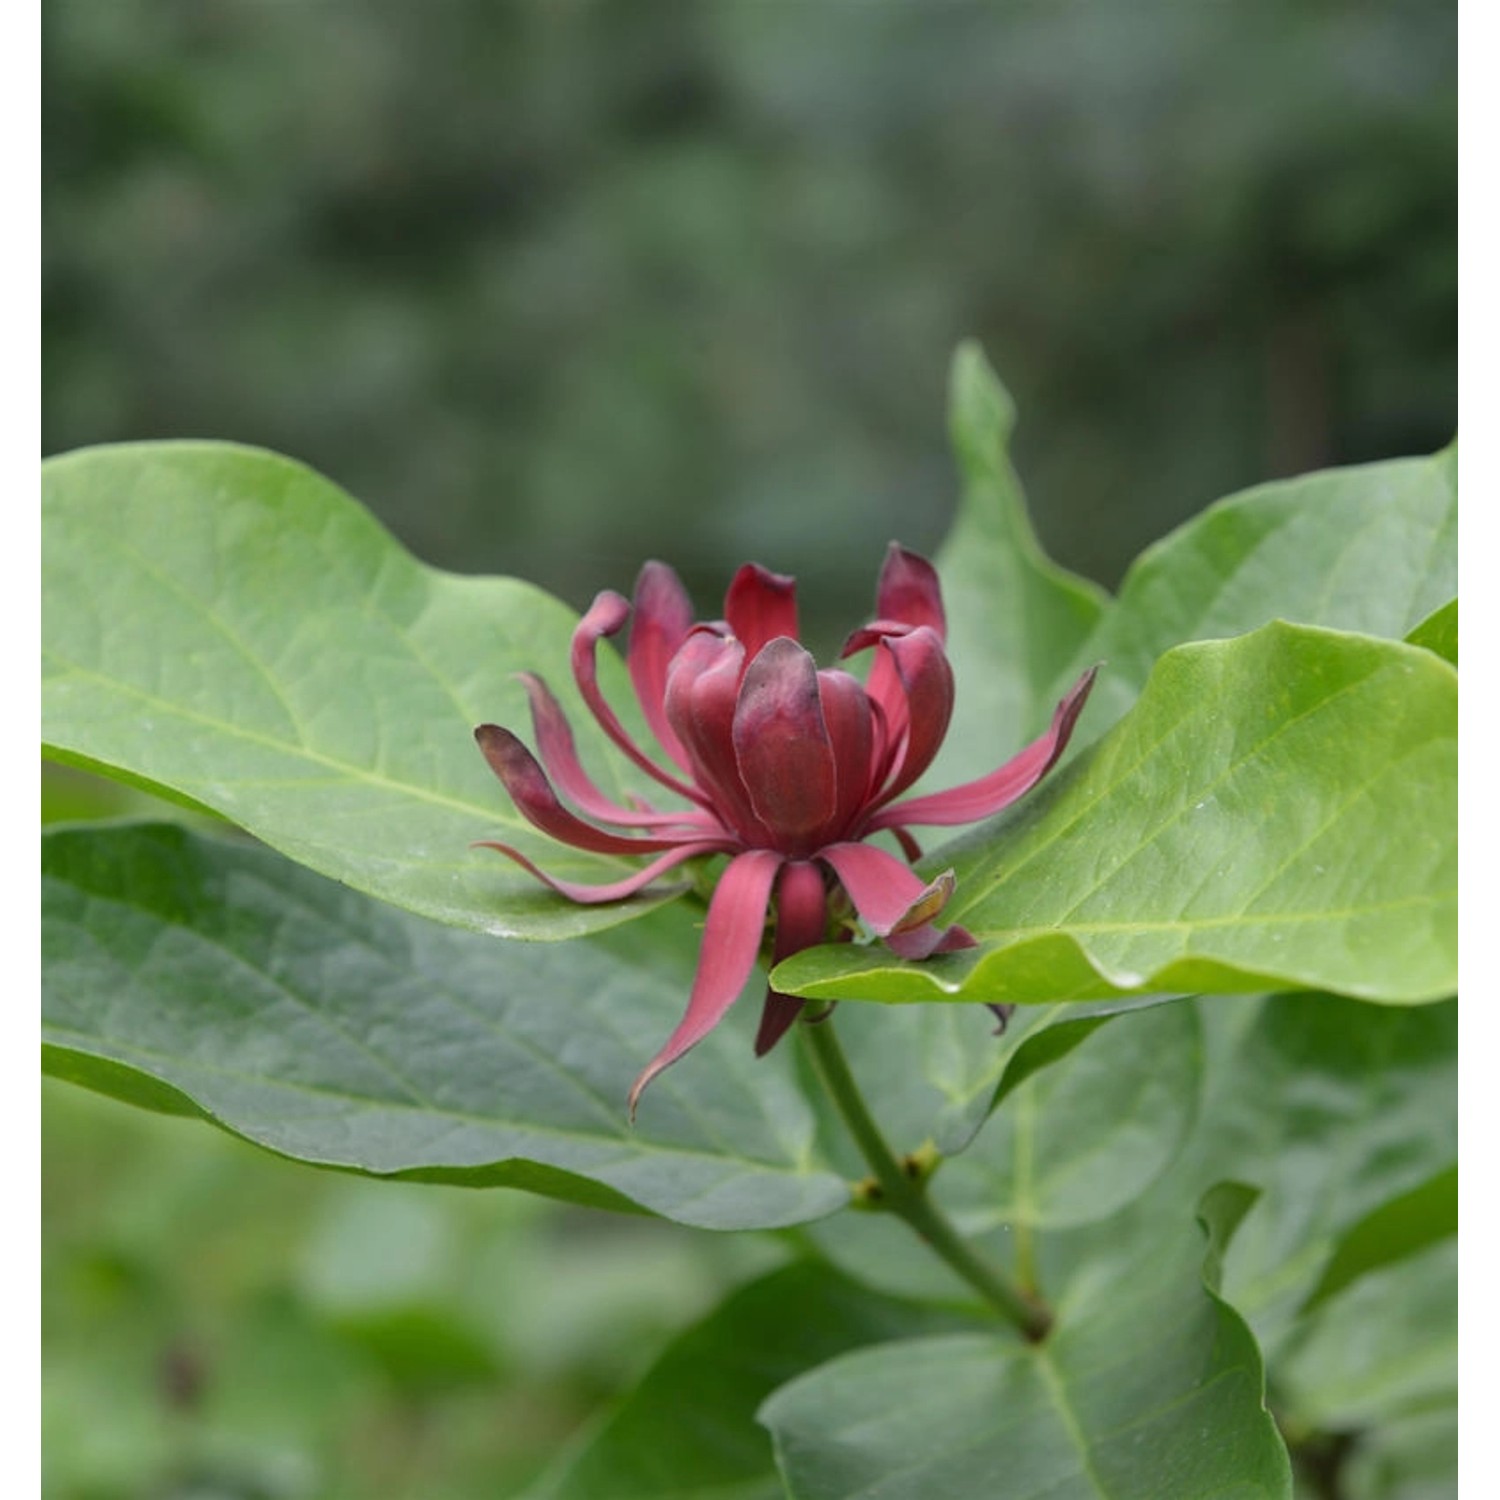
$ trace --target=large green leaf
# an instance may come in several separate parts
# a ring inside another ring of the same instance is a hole
[[[1053,687],[1057,691],[1085,666],[1106,662],[1079,731],[1083,739],[1106,728],[1130,706],[1160,655],[1182,642],[1242,635],[1276,619],[1400,639],[1457,592],[1456,448],[1435,455],[1333,470],[1266,484],[1218,502],[1143,553],[1126,576],[1117,601]]]
[[[1244,1190],[1228,1185],[1206,1198],[1202,1215],[1212,1242],[1205,1276],[1203,1236],[1190,1224],[1164,1224],[1152,1243],[1128,1245],[1068,1290],[1058,1326],[1040,1346],[1003,1333],[909,1340],[843,1356],[782,1388],[761,1409],[793,1500],[846,1500],[878,1493],[885,1500],[1000,1496],[1015,1500],[1202,1500],[1209,1495],[1290,1500],[1287,1456],[1263,1403],[1262,1371],[1254,1340],[1238,1316],[1213,1293],[1212,1263],[1249,1201]]]
[[[1191,1000],[1176,997],[1123,1008],[1083,1005],[1034,1008],[1037,1022],[1010,1046],[1007,1037],[984,1042],[978,1016],[965,1007],[932,1007],[971,1021],[979,1058],[998,1050],[1003,1061],[980,1098],[975,1123],[953,1140],[928,1135],[946,1156],[927,1190],[963,1233],[986,1241],[986,1253],[1027,1273],[1049,1232],[1107,1218],[1148,1188],[1181,1151],[1197,1116],[1203,1060],[1200,1016]],[[850,1275],[883,1292],[972,1305],[974,1292],[912,1237],[904,1225],[885,1216],[834,1216],[808,1228],[819,1248]],[[931,1086],[908,1060],[904,1077],[900,1061],[902,1027],[912,1008],[844,1008],[836,1021],[857,1076],[879,1105],[880,1124],[897,1149],[909,1150],[923,1143]],[[852,1176],[862,1170],[825,1122],[824,1150]],[[937,1117],[952,1127],[965,1117],[950,1109]],[[887,1027],[892,1040],[877,1051],[875,1036]]]
[[[138,1103],[198,1114],[287,1157],[370,1173],[477,1185],[504,1184],[607,1207],[641,1207],[695,1226],[763,1228],[821,1216],[847,1201],[847,1187],[812,1157],[813,1120],[780,1055],[755,1063],[744,1028],[754,1017],[735,1017],[652,1089],[632,1130],[624,1107],[629,1081],[681,1015],[690,982],[695,934],[667,912],[605,938],[538,948],[444,928],[379,905],[259,848],[230,846],[166,824],[61,830],[44,836],[44,1041],[53,1073]]]
[[[976,343],[965,343],[955,353],[950,380],[950,431],[963,482],[959,515],[937,559],[948,619],[948,652],[956,674],[955,714],[942,750],[926,783],[935,786],[957,783],[993,769],[1005,747],[1018,748],[1053,707],[1048,695],[1058,676],[1096,626],[1108,597],[1096,586],[1061,569],[1044,555],[1031,527],[1019,480],[1007,455],[1016,409]]]
[[[501,837],[559,873],[586,879],[618,876],[622,866],[552,843],[521,820],[473,744],[476,723],[530,724],[518,669],[542,672],[570,709],[582,753],[603,784],[620,793],[623,756],[597,753],[601,739],[571,688],[566,665],[574,617],[558,602],[524,582],[444,575],[415,562],[358,504],[312,470],[272,454],[225,444],[179,443],[98,448],[52,460],[44,468],[44,744],[54,756],[209,807],[314,870],[440,921],[505,935],[566,936],[613,924],[652,903],[586,908],[556,898],[499,856],[469,847],[474,840]],[[606,650],[605,685],[621,688],[624,670]]]
[[[869,1293],[825,1266],[798,1262],[739,1289],[707,1317],[672,1342],[632,1390],[559,1459],[526,1500],[778,1500],[783,1495],[768,1437],[754,1422],[756,1409],[778,1386],[820,1362],[863,1345],[953,1329],[958,1320],[933,1310]]]
[[[1010,813],[935,855],[929,865],[955,867],[959,887],[945,914],[977,935],[979,948],[919,964],[901,964],[879,949],[836,947],[807,950],[777,967],[777,986],[806,996],[894,1002],[949,999],[1033,1002],[1149,992],[1240,991],[1312,987],[1387,1002],[1426,1002],[1450,994],[1456,985],[1456,672],[1433,653],[1402,643],[1277,623],[1235,640],[1181,646],[1160,660],[1139,703],[1114,731]]]
[[[1385,1201],[1354,1225],[1340,1240],[1303,1312],[1310,1311],[1368,1273],[1395,1263],[1457,1233],[1458,1225],[1458,1170],[1455,1163],[1407,1192]]]

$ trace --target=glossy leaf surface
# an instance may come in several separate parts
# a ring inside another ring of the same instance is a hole
[[[1111,734],[1010,813],[937,853],[929,863],[956,869],[959,890],[944,913],[977,936],[979,948],[919,964],[901,964],[873,949],[821,948],[795,956],[775,971],[780,988],[821,999],[1039,1001],[1128,993],[1318,988],[1385,1002],[1430,1002],[1456,985],[1456,673],[1434,655],[1410,645],[1275,623],[1244,638],[1181,647],[1162,659],[1139,703]]]
[[[175,443],[95,448],[50,461],[44,468],[44,747],[55,756],[208,808],[318,872],[439,921],[499,934],[559,938],[610,925],[645,909],[650,902],[584,908],[555,897],[474,840],[499,837],[567,878],[607,879],[629,866],[555,845],[524,822],[476,749],[471,732],[479,722],[530,723],[518,670],[543,672],[570,710],[582,752],[603,784],[620,795],[623,757],[592,753],[600,739],[572,690],[566,664],[575,617],[558,601],[522,581],[449,575],[418,564],[364,509],[323,477],[284,457],[227,444]],[[620,663],[601,651],[616,703],[632,702]]]

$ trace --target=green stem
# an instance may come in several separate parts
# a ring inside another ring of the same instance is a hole
[[[927,1194],[925,1181],[908,1174],[893,1152],[867,1108],[838,1039],[831,1017],[798,1028],[806,1040],[818,1076],[871,1170],[880,1191],[880,1205],[904,1220],[954,1272],[971,1285],[989,1304],[1033,1342],[1041,1341],[1051,1327],[1052,1315],[1043,1303],[1026,1295],[998,1268],[981,1259]]]

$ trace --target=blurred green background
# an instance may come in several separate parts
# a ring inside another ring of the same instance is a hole
[[[934,547],[951,516],[954,482],[943,429],[946,362],[960,337],[979,336],[1021,407],[1017,454],[1044,542],[1060,561],[1111,584],[1139,548],[1223,493],[1284,473],[1441,447],[1455,427],[1456,17],[1450,5],[1374,0],[921,3],[917,0],[46,0],[43,10],[44,449],[167,435],[237,438],[297,455],[341,482],[431,563],[530,576],[579,606],[656,554],[676,563],[708,614],[734,566],[751,557],[800,576],[812,638],[825,645],[862,614],[887,540]],[[44,1126],[47,1493],[65,1500],[508,1496],[659,1344],[780,1249],[579,1213],[511,1195],[377,1186],[291,1167],[212,1133],[49,1085]],[[58,815],[116,806],[76,778],[48,788]]]

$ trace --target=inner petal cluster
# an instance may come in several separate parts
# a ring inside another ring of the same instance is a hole
[[[619,900],[687,860],[710,854],[733,855],[711,899],[699,967],[686,1016],[631,1091],[632,1112],[645,1084],[710,1030],[741,991],[761,950],[768,915],[775,919],[774,960],[828,939],[830,898],[841,892],[866,926],[903,957],[919,958],[973,944],[961,927],[940,928],[935,921],[953,888],[951,872],[926,883],[898,857],[865,839],[889,829],[910,861],[920,856],[908,824],[948,825],[990,816],[1036,784],[1063,751],[1094,677],[1086,672],[1059,704],[1049,731],[989,776],[942,793],[898,801],[926,771],[941,745],[953,712],[954,680],[944,649],[946,626],[937,573],[926,560],[893,544],[880,574],[875,620],[849,637],[843,656],[873,652],[865,681],[842,669],[823,669],[799,643],[795,581],[749,563],[738,571],[726,595],[723,620],[694,623],[690,600],[673,570],[655,561],[643,567],[632,604],[612,591],[601,592],[575,631],[571,654],[574,679],[597,722],[624,754],[681,802],[674,809],[614,802],[593,783],[579,762],[566,716],[540,677],[524,674],[540,763],[512,732],[491,724],[475,730],[480,747],[525,817],[554,838],[597,853],[649,856],[631,877],[596,887],[557,880],[507,844],[489,843],[562,894],[580,903]],[[598,686],[597,642],[620,631],[632,619],[627,666],[642,713],[661,752],[649,755],[628,734]],[[767,1051],[799,1015],[803,1002],[768,990],[756,1051]]]

